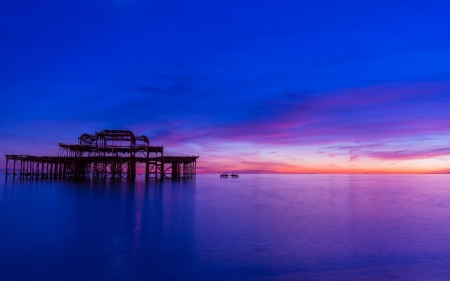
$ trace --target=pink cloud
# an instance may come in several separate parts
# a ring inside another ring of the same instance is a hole
[[[420,150],[408,147],[403,150],[389,150],[388,144],[394,144],[407,140],[408,143],[420,143],[424,148],[423,138],[430,136],[444,136],[450,134],[450,114],[448,109],[450,105],[446,93],[450,91],[450,83],[416,83],[407,85],[394,84],[357,89],[349,89],[331,93],[320,93],[311,95],[306,99],[297,99],[295,95],[280,100],[267,103],[260,113],[243,120],[204,124],[192,127],[180,122],[171,124],[169,129],[152,126],[151,130],[162,131],[150,141],[161,143],[170,151],[171,147],[177,148],[173,151],[189,151],[193,148],[189,144],[195,144],[202,157],[200,163],[209,163],[198,167],[205,172],[211,167],[219,167],[236,171],[262,171],[266,172],[297,171],[304,169],[293,164],[283,165],[276,161],[270,162],[260,162],[259,154],[242,156],[241,151],[234,151],[217,144],[237,143],[248,146],[253,152],[262,148],[279,147],[283,145],[301,147],[312,145],[324,145],[323,150],[317,151],[316,154],[327,153],[329,157],[348,156],[348,163],[353,163],[363,156],[381,160],[394,160],[425,159],[449,154],[448,149],[440,147]],[[253,157],[253,161],[245,161],[246,157]],[[269,153],[277,158],[276,150]],[[347,143],[357,143],[351,147]],[[292,156],[289,161],[295,163]],[[334,165],[328,168],[338,169]],[[229,155],[224,158],[225,151]]]
[[[386,151],[364,152],[361,155],[374,158],[386,160],[401,160],[420,159],[424,159],[450,155],[450,148],[438,148],[436,149],[414,150],[408,150]]]
[[[421,83],[409,85],[392,85],[342,91],[315,95],[306,101],[286,100],[270,103],[274,107],[279,106],[279,110],[270,109],[267,115],[256,116],[251,119],[200,128],[196,131],[182,130],[164,136],[165,141],[174,144],[180,144],[184,142],[208,140],[215,141],[244,142],[266,145],[305,145],[328,144],[358,141],[372,141],[399,138],[419,137],[424,135],[449,133],[450,116],[448,112],[448,100],[426,99],[430,96],[442,94],[450,90],[449,84],[443,83]]]

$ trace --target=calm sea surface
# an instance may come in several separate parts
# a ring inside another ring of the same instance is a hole
[[[222,179],[217,175],[199,175],[192,181],[137,182],[133,183],[69,182],[42,180],[4,180],[4,176],[0,176],[0,280],[303,280],[450,280],[450,175],[243,175],[238,179]]]

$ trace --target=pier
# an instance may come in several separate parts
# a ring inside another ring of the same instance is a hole
[[[222,174],[221,173],[220,178],[228,178],[228,176],[232,177],[233,178],[237,178],[240,176],[237,174],[232,174],[230,175],[226,174]]]
[[[131,131],[121,130],[104,130],[94,134],[84,134],[79,137],[77,144],[69,144],[59,143],[59,151],[57,156],[6,155],[6,178],[50,178],[59,179],[108,178],[125,178],[135,181],[137,165],[145,167],[145,179],[156,178],[170,178],[175,179],[196,177],[196,161],[199,156],[164,156],[164,146],[151,146],[149,140],[146,136],[135,136]]]

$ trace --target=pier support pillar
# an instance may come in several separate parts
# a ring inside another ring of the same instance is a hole
[[[160,163],[160,176],[162,180],[165,176],[165,168],[164,161],[163,159]]]

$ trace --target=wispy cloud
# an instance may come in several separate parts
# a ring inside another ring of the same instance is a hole
[[[360,156],[370,157],[385,160],[400,160],[421,159],[425,159],[437,157],[442,156],[446,156],[450,155],[450,147],[448,148],[427,149],[421,150],[415,150],[409,149],[393,151],[383,151],[361,152]]]
[[[450,92],[450,85],[445,83],[419,83],[410,85],[395,85],[379,86],[328,93],[309,94],[308,98],[299,101],[290,97],[263,103],[259,105],[259,110],[252,115],[245,118],[238,113],[229,112],[231,121],[225,122],[221,119],[211,119],[199,126],[193,125],[183,128],[170,129],[170,133],[163,136],[174,143],[189,141],[211,140],[256,143],[264,145],[296,145],[335,144],[359,141],[384,142],[389,139],[418,137],[433,134],[444,134],[450,131],[447,124],[450,120],[448,92]]]
[[[148,131],[154,141],[163,143],[168,147],[175,147],[189,149],[195,146],[203,156],[202,161],[217,167],[222,166],[232,170],[243,170],[280,172],[285,171],[301,171],[308,168],[293,162],[295,157],[274,151],[274,147],[298,148],[303,152],[308,146],[321,147],[311,155],[325,155],[334,163],[322,164],[335,171],[347,171],[356,169],[355,163],[364,158],[376,159],[380,161],[398,161],[418,159],[427,159],[449,154],[449,149],[435,144],[427,144],[423,137],[433,136],[437,138],[449,135],[450,112],[449,85],[445,83],[416,83],[407,85],[388,85],[326,93],[291,95],[284,95],[280,99],[262,103],[258,106],[260,110],[244,118],[238,113],[230,113],[229,121],[211,118],[206,122],[188,125],[189,120],[167,123],[164,128],[152,125],[147,128],[144,124],[140,127],[143,132]],[[242,151],[250,148],[259,149],[268,149],[267,154],[278,161],[269,161],[260,155],[248,155]],[[242,149],[236,151],[224,144],[240,144]],[[407,143],[405,149],[396,149],[394,144]],[[231,163],[226,162],[232,158],[239,160]],[[243,160],[253,156],[253,162]],[[359,171],[372,172],[376,170],[363,170]],[[286,165],[281,165],[282,161],[286,161]],[[419,144],[421,150],[414,146]],[[326,161],[324,157],[319,161]],[[215,162],[208,161],[215,158]]]

